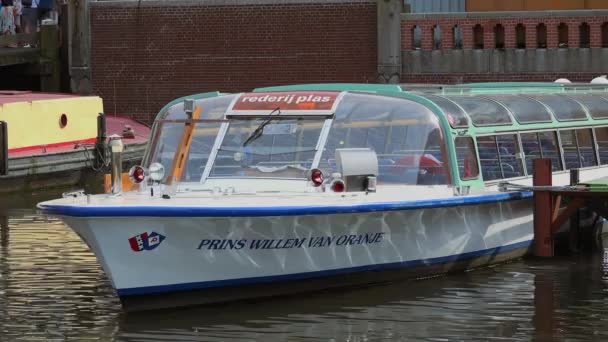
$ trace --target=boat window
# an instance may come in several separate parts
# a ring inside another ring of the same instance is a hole
[[[566,96],[555,94],[532,94],[528,96],[540,101],[549,107],[558,121],[565,121],[586,120],[587,117],[583,107],[577,102]]]
[[[533,173],[533,160],[539,158],[544,158],[551,159],[552,169],[554,171],[562,170],[561,160],[558,149],[557,137],[555,132],[537,132],[533,133],[521,133],[521,139],[523,151],[525,158],[527,171],[528,175]]]
[[[201,176],[216,137],[219,131],[220,123],[197,123],[194,132],[189,153],[184,166],[181,181],[198,181]],[[176,149],[184,129],[184,123],[178,123],[162,122],[157,127],[160,131],[160,135],[157,141],[156,151],[150,163],[159,162],[165,167],[165,170],[170,170],[175,156]]]
[[[478,137],[477,142],[482,173],[484,180],[486,181],[498,179],[509,178],[524,176],[523,165],[518,157],[519,151],[519,147],[516,135],[499,135],[497,136],[486,136]]]
[[[443,97],[432,95],[425,94],[424,97],[430,100],[436,104],[443,111],[447,118],[452,128],[461,128],[469,126],[467,117],[463,110],[457,105],[453,102]]]
[[[472,137],[455,137],[455,144],[457,160],[459,171],[460,178],[464,180],[477,178],[479,174],[477,159],[474,143]]]
[[[512,123],[512,121],[507,110],[496,102],[489,99],[478,96],[445,96],[449,99],[455,102],[462,107],[469,116],[475,126],[502,125],[507,125]]]
[[[608,118],[608,100],[600,96],[596,95],[568,95],[572,98],[584,105],[587,109],[590,115],[595,119],[603,119]]]
[[[550,113],[547,108],[537,101],[527,97],[515,95],[493,95],[487,97],[499,102],[508,108],[518,122],[523,124],[530,123],[551,122],[552,118]]]
[[[256,129],[264,122],[266,118],[257,118],[253,119],[236,119],[232,120],[220,147],[211,170],[210,177],[290,178],[306,178],[306,171],[310,171],[324,119],[278,118],[263,127],[262,135],[255,139],[250,139]]]
[[[379,170],[378,183],[424,184],[446,184],[448,180],[447,166],[444,162],[444,145],[438,119],[432,111],[420,104],[409,100],[374,95],[349,93],[345,95],[337,110],[335,119],[328,137],[321,161],[320,168],[328,170],[329,173],[336,172],[335,152],[336,148],[372,148],[378,156]]]
[[[183,102],[179,102],[159,114],[152,132],[150,144],[146,157],[147,166],[155,162],[161,162],[166,170],[170,170],[178,143],[184,130],[184,122],[168,122],[163,120],[183,120],[188,118],[183,108]],[[216,122],[197,122],[195,127],[190,149],[184,166],[181,181],[198,181],[202,175],[203,170],[219,130],[221,124]],[[195,106],[201,106],[200,119],[223,119],[225,112],[235,95],[217,97],[195,100]]]
[[[595,132],[600,161],[600,165],[604,165],[608,164],[608,127],[599,127],[595,128]]]
[[[576,130],[566,130],[560,131],[560,136],[566,169],[571,169],[575,168],[588,167],[597,165],[595,151],[593,145],[593,140],[591,132],[591,129],[580,129]]]

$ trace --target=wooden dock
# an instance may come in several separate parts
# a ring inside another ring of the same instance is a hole
[[[21,34],[6,36],[0,36],[0,67],[5,67],[17,65],[26,65],[27,74],[39,76],[40,82],[40,90],[44,92],[61,92],[60,38],[58,25],[54,24],[45,24],[40,26],[40,32],[29,34]]]
[[[558,230],[582,208],[586,208],[594,212],[601,217],[608,218],[608,177],[601,178],[590,182],[578,183],[578,170],[571,170],[571,185],[566,187],[552,187],[552,180],[551,161],[547,159],[535,159],[534,163],[533,184],[532,191],[534,191],[534,255],[542,257],[552,257],[554,253],[554,237]],[[569,234],[571,242],[580,240],[580,231],[577,226],[578,220],[572,221]]]

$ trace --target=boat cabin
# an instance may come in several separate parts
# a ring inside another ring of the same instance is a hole
[[[329,84],[274,87],[257,89],[250,93],[230,94],[216,92],[200,94],[177,99],[162,109],[155,120],[150,144],[144,160],[144,169],[155,172],[154,180],[177,188],[194,190],[239,189],[246,184],[259,184],[269,191],[304,190],[328,191],[346,185],[359,183],[358,190],[375,190],[375,186],[418,185],[481,188],[506,179],[529,179],[532,172],[532,159],[551,158],[553,170],[560,173],[572,168],[593,169],[608,164],[608,90],[606,86],[540,83],[478,84],[418,88],[406,85]],[[272,180],[268,182],[249,182],[253,180]],[[333,188],[336,179],[343,183]]]

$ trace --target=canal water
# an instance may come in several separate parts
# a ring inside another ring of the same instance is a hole
[[[582,256],[562,257],[550,260],[528,259],[491,268],[441,277],[362,288],[206,307],[127,314],[121,311],[120,303],[95,258],[77,236],[57,219],[39,214],[34,208],[37,201],[57,196],[49,193],[26,197],[3,197],[0,202],[0,341],[258,341],[433,341],[488,340],[515,341],[608,340],[608,250]]]

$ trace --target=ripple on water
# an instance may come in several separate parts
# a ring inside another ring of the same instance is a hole
[[[440,341],[465,340],[598,339],[608,339],[608,252],[590,257],[559,258],[551,261],[528,260],[462,274],[410,282],[403,282],[371,287],[205,307],[124,314],[107,278],[84,243],[57,219],[36,214],[32,211],[19,211],[9,216],[9,230],[4,229],[0,243],[0,341],[20,339],[54,341],[73,340],[166,341],[231,341],[253,340],[338,341],[417,340]]]

